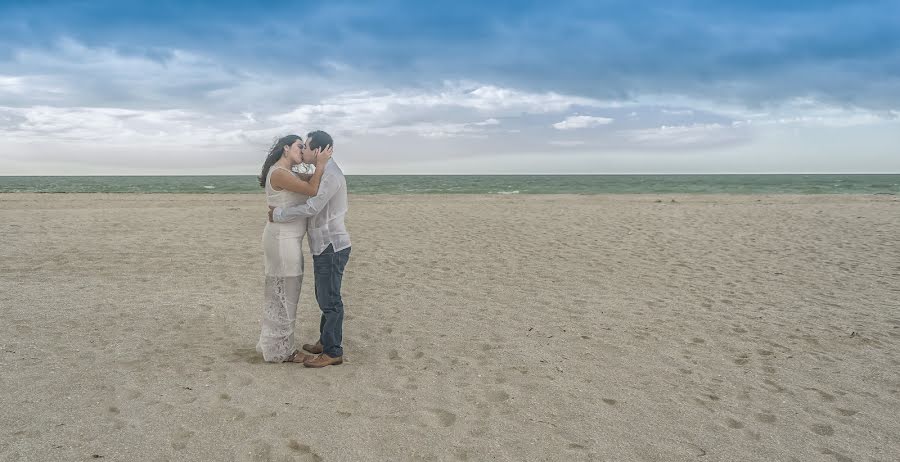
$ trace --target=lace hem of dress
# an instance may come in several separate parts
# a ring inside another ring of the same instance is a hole
[[[268,362],[283,362],[293,353],[295,348],[294,331],[297,306],[299,299],[302,282],[302,276],[286,277],[267,276],[265,286],[265,302],[263,308],[263,316],[260,322],[261,331],[256,350],[263,355],[264,360]]]

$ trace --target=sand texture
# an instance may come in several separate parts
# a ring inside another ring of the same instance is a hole
[[[263,293],[261,234],[265,210],[263,195],[4,194],[0,199],[0,460],[240,460],[474,460],[896,461],[900,456],[900,202],[893,196],[352,196],[348,221],[354,245],[344,281],[346,364],[315,371],[291,364],[266,364],[255,351]],[[319,321],[312,288],[312,259],[306,249],[307,273],[301,298],[299,340],[315,340]]]

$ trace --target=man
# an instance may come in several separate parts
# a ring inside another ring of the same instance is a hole
[[[270,207],[269,220],[280,223],[288,222],[300,217],[310,217],[307,229],[309,247],[313,255],[316,299],[322,312],[320,323],[320,337],[318,343],[303,345],[303,349],[317,355],[304,360],[305,367],[322,367],[341,364],[343,360],[342,335],[344,308],[340,292],[343,273],[351,251],[350,237],[345,227],[344,217],[348,209],[347,187],[344,175],[333,158],[328,161],[316,196],[309,198],[305,204],[286,208]],[[308,134],[306,146],[300,155],[304,163],[315,163],[318,152],[334,145],[332,137],[324,131],[315,131]]]

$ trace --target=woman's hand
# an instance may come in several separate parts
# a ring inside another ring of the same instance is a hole
[[[330,146],[325,149],[321,151],[321,148],[316,151],[318,151],[315,165],[318,169],[322,167],[331,159],[333,152],[333,146]]]

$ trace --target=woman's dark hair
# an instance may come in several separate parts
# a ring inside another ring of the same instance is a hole
[[[297,135],[287,135],[277,140],[271,148],[264,162],[259,180],[260,186],[265,188],[266,181],[270,168],[280,159],[283,154],[285,147],[293,145],[298,140],[303,139]]]
[[[331,136],[327,133],[320,130],[311,132],[307,134],[307,145],[309,149],[314,150],[320,148],[324,149],[329,146],[333,146],[333,140]]]

